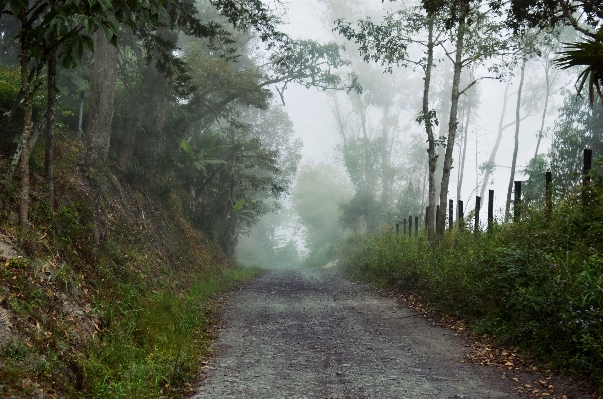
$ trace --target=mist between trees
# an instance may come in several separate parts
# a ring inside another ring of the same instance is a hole
[[[330,92],[325,94],[333,114],[325,133],[339,137],[331,170],[326,165],[309,163],[299,177],[298,185],[304,186],[310,172],[317,175],[314,191],[293,190],[290,211],[282,214],[288,227],[282,229],[283,220],[271,225],[270,241],[277,252],[292,247],[292,236],[305,239],[309,266],[336,258],[331,247],[344,235],[358,233],[378,233],[390,229],[410,216],[417,217],[432,243],[437,241],[446,228],[448,200],[464,201],[466,214],[473,210],[476,195],[485,198],[486,190],[495,189],[500,218],[508,221],[512,208],[513,181],[524,180],[524,197],[535,200],[544,197],[544,172],[553,171],[555,195],[560,199],[578,182],[583,148],[592,148],[599,157],[601,142],[599,79],[596,74],[601,66],[584,52],[599,47],[600,15],[580,2],[492,3],[476,1],[442,2],[386,2],[382,5],[369,5],[359,1],[324,1],[316,3],[316,14],[330,34],[329,39],[345,47],[345,56],[363,89],[361,93]],[[350,197],[334,194],[345,190],[332,183],[333,193],[324,192],[319,173],[326,173],[347,185]],[[316,230],[332,231],[331,239],[321,237]]]
[[[59,204],[53,177],[55,130],[62,141],[83,140],[87,153],[84,166],[90,175],[108,168],[124,175],[128,181],[169,198],[177,186],[184,193],[176,199],[194,226],[220,245],[225,253],[233,256],[238,243],[241,262],[249,264],[297,266],[307,256],[314,265],[331,259],[331,246],[346,234],[380,232],[411,216],[428,221],[427,232],[431,243],[444,233],[448,198],[466,201],[495,187],[505,219],[509,217],[513,180],[525,179],[531,197],[543,190],[539,176],[547,170],[553,170],[555,193],[560,197],[577,182],[574,175],[584,146],[600,154],[600,65],[587,55],[600,45],[600,12],[577,1],[513,3],[470,1],[387,2],[370,6],[360,1],[316,1],[317,16],[328,34],[319,42],[282,34],[287,11],[285,4],[248,0],[238,3],[212,0],[161,2],[3,2],[0,20],[2,57],[1,62],[2,152],[8,176],[4,184],[19,189],[18,221],[24,235],[30,227],[30,155],[36,145],[44,145],[45,204],[52,212]],[[302,140],[295,137],[295,128],[283,107],[291,84],[319,90],[330,106],[332,118],[324,127],[325,133],[339,138],[331,164],[310,161],[300,167]],[[106,221],[97,216],[94,238],[99,244],[106,240]]]

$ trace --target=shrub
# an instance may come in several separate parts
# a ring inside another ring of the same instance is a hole
[[[556,204],[553,214],[549,216],[535,204],[528,210],[529,217],[516,223],[496,225],[491,232],[472,233],[455,230],[448,232],[435,244],[429,245],[424,230],[419,237],[397,236],[391,233],[377,236],[350,239],[343,261],[350,273],[362,279],[374,282],[383,287],[397,287],[416,292],[435,310],[462,318],[468,322],[476,332],[493,336],[503,343],[521,348],[545,361],[552,362],[562,368],[568,368],[593,379],[603,387],[603,191],[600,185],[593,184],[586,194],[579,189],[567,199]],[[586,195],[588,206],[584,205]]]

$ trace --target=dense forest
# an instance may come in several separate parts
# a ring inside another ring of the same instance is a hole
[[[474,321],[480,330],[546,358],[546,345],[560,347],[546,359],[601,381],[601,246],[600,229],[603,78],[602,9],[586,0],[384,2],[370,6],[359,0],[316,0],[316,20],[326,33],[320,41],[287,33],[288,4],[258,0],[86,1],[4,1],[0,3],[0,210],[1,237],[23,255],[1,254],[0,342],[6,361],[0,362],[2,394],[108,397],[155,397],[158,393],[180,396],[197,370],[200,354],[207,354],[210,295],[254,275],[255,269],[238,269],[234,263],[263,267],[319,267],[341,258],[358,277],[421,292],[438,310]],[[328,160],[303,155],[304,140],[286,109],[290,87],[306,88],[328,105],[329,121],[322,129],[337,140]],[[572,328],[577,304],[589,313],[588,328]],[[497,213],[480,221],[475,196]],[[555,280],[565,290],[556,303],[550,297]],[[584,149],[593,150],[592,167],[583,168]],[[497,205],[486,201],[486,189],[497,191]],[[498,299],[485,293],[499,293],[510,307],[503,311]],[[185,344],[196,333],[203,346]],[[532,303],[534,314],[515,312]],[[557,274],[550,267],[564,261],[565,268]],[[485,269],[472,270],[476,256]],[[166,320],[174,329],[159,333]],[[450,278],[467,286],[448,286]],[[459,264],[454,273],[442,265]],[[521,195],[516,183],[523,178]]]

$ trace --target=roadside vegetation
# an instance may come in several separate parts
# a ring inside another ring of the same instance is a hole
[[[463,232],[456,226],[433,244],[429,244],[426,231],[422,228],[418,236],[397,235],[392,232],[350,238],[342,255],[342,261],[353,276],[376,284],[381,287],[415,293],[433,310],[464,320],[477,334],[487,334],[502,344],[517,348],[538,358],[549,367],[570,370],[593,380],[599,388],[603,387],[603,242],[601,222],[603,214],[603,186],[598,182],[590,185],[588,191],[577,188],[563,200],[555,203],[552,215],[548,215],[543,204],[533,203],[522,210],[526,216],[517,222],[496,224],[490,229],[474,233],[471,222]]]
[[[210,353],[210,345],[218,320],[216,310],[220,294],[257,275],[257,269],[240,269],[223,255],[219,247],[193,228],[177,206],[179,193],[176,189],[166,198],[150,195],[123,182],[108,171],[93,177],[79,174],[79,166],[85,153],[81,145],[60,141],[58,146],[57,179],[61,196],[55,214],[51,215],[43,203],[36,203],[31,212],[32,227],[25,241],[19,242],[18,228],[9,224],[3,225],[4,234],[28,257],[3,259],[0,267],[2,315],[11,323],[11,330],[2,329],[3,339],[0,355],[0,394],[5,397],[143,398],[180,397],[190,391],[204,360]],[[94,243],[94,209],[90,197],[94,192],[109,202],[103,210],[108,221],[106,242],[100,247]],[[43,189],[44,180],[40,178],[39,152],[32,155],[33,194]],[[9,210],[18,199],[14,190],[8,190],[0,199],[3,209]],[[92,189],[92,181],[102,182],[105,189],[99,192]]]

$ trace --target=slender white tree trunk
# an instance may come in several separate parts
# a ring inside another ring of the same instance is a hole
[[[432,18],[428,18],[428,25],[427,62],[425,69],[422,110],[428,142],[428,204],[429,208],[428,219],[428,240],[435,243],[435,197],[435,173],[437,165],[437,158],[435,142],[433,131],[433,122],[430,114],[429,105],[429,96],[431,76],[433,61],[433,52],[434,44],[433,40],[434,26],[434,22]]]
[[[524,81],[525,73],[525,69],[526,61],[524,60],[521,67],[521,71],[520,80],[517,97],[516,112],[515,134],[514,141],[514,150],[512,160],[511,170],[509,183],[508,187],[507,194],[505,209],[505,221],[507,221],[509,217],[510,213],[510,205],[515,175],[517,156],[519,144],[520,115],[522,89]]]
[[[448,199],[448,190],[451,171],[452,167],[455,138],[458,125],[457,115],[458,111],[458,103],[460,94],[459,90],[460,80],[463,65],[462,60],[462,56],[464,49],[464,44],[466,24],[464,18],[460,19],[458,28],[455,55],[453,78],[450,114],[448,127],[449,127],[447,142],[443,168],[442,179],[440,194],[440,205],[437,230],[438,235],[443,235],[445,231],[447,205]]]
[[[488,185],[490,176],[491,176],[493,170],[497,152],[499,148],[502,137],[503,129],[503,125],[504,117],[506,112],[508,97],[508,91],[510,87],[511,83],[511,78],[507,83],[504,94],[504,99],[501,114],[499,121],[498,134],[494,145],[491,152],[488,162],[488,168],[486,168],[485,175],[482,185],[480,195],[481,198],[484,198],[485,190]]]

